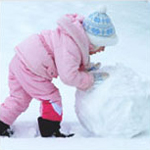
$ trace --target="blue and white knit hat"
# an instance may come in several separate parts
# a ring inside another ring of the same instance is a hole
[[[106,13],[106,7],[102,7],[100,10],[95,12],[91,14],[83,20],[83,26],[89,38],[91,43],[95,46],[97,47],[104,46],[109,46],[114,45],[116,44],[118,40],[114,26],[111,21],[111,20],[107,14]]]

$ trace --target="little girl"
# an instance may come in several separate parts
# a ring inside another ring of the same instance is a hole
[[[42,31],[40,34],[35,34],[31,36],[25,40],[15,47],[16,54],[12,60],[9,67],[9,79],[10,95],[6,98],[5,102],[0,105],[0,136],[11,136],[12,131],[10,131],[10,127],[19,115],[23,112],[28,108],[29,104],[33,98],[37,99],[41,101],[41,115],[38,119],[38,123],[40,132],[42,137],[49,137],[53,136],[60,137],[64,137],[68,136],[63,134],[59,131],[60,127],[60,123],[62,120],[62,108],[61,97],[59,91],[52,82],[52,78],[57,78],[59,74],[61,81],[68,85],[73,86],[81,90],[87,90],[93,85],[95,81],[103,79],[108,74],[94,73],[90,72],[89,69],[95,67],[90,65],[89,55],[94,54],[98,52],[104,51],[105,47],[109,45],[113,45],[117,42],[117,38],[114,27],[110,19],[106,13],[106,9],[102,9],[104,10],[97,11],[91,14],[86,18],[84,18],[76,14],[68,14],[64,16],[57,21],[58,25],[57,29],[53,31],[51,30]]]

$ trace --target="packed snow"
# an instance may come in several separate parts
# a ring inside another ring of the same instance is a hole
[[[98,10],[101,5],[105,5],[110,16],[116,28],[119,39],[119,43],[115,46],[106,48],[105,51],[97,55],[91,57],[92,62],[102,62],[102,68],[106,66],[115,66],[116,63],[122,64],[121,69],[125,66],[129,67],[136,75],[140,77],[140,80],[146,84],[149,83],[150,77],[150,71],[149,67],[150,61],[149,57],[150,53],[149,49],[150,45],[149,39],[150,37],[150,24],[149,20],[150,10],[150,3],[145,1],[113,1],[109,2],[99,1],[76,1],[24,1],[21,2],[17,1],[2,1],[0,7],[1,11],[0,15],[0,32],[1,36],[0,45],[0,87],[0,102],[2,103],[9,93],[8,80],[7,81],[9,63],[14,55],[14,48],[17,44],[28,36],[34,33],[38,33],[44,29],[53,29],[57,26],[56,22],[58,18],[67,13],[78,13],[82,15],[87,15],[94,10]],[[37,117],[40,115],[39,110],[40,102],[34,99],[27,111],[20,116],[15,122],[12,127],[15,131],[14,136],[10,138],[4,137],[6,138],[0,137],[0,150],[27,150],[34,149],[39,150],[43,149],[46,150],[48,149],[59,150],[63,149],[68,150],[84,149],[89,150],[93,149],[96,150],[114,150],[118,149],[125,150],[150,150],[150,132],[143,133],[131,139],[108,137],[103,137],[94,135],[84,128],[79,121],[75,111],[75,95],[76,89],[63,84],[58,77],[58,79],[53,81],[60,90],[63,101],[63,108],[64,114],[61,131],[65,133],[75,133],[75,136],[71,138],[41,138],[39,134],[37,123]],[[142,86],[144,90],[146,86]],[[138,86],[134,91],[138,90]],[[141,90],[139,94],[142,96]],[[147,121],[150,120],[147,116]],[[142,101],[139,101],[138,105]],[[108,96],[104,94],[103,96]]]
[[[85,128],[94,135],[105,137],[113,137],[130,138],[147,131],[150,129],[150,121],[146,118],[150,118],[150,81],[144,81],[133,71],[129,68],[122,65],[122,64],[118,64],[114,66],[106,66],[97,71],[101,72],[105,72],[109,73],[109,77],[103,81],[99,81],[92,87],[86,91],[82,91],[78,90],[76,94],[76,112],[79,119]]]

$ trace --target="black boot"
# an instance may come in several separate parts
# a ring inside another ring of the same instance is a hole
[[[74,135],[75,134],[66,135],[62,133],[59,131],[60,127],[60,122],[58,121],[52,121],[44,119],[41,117],[39,117],[38,120],[39,129],[42,137],[53,137],[51,136],[59,137],[70,137]]]
[[[6,136],[10,137],[13,133],[13,131],[11,131],[10,126],[1,121],[0,122],[0,136]]]

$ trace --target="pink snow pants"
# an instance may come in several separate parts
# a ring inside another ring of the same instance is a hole
[[[10,96],[6,98],[5,102],[0,105],[0,120],[9,125],[10,125],[15,121],[18,116],[28,108],[29,104],[33,98],[37,99],[41,101],[41,108],[40,110],[42,118],[45,119],[53,121],[61,121],[62,119],[62,110],[61,97],[59,91],[54,85],[51,81],[36,75],[29,70],[16,55],[13,59],[10,64],[9,71],[9,78]]]

